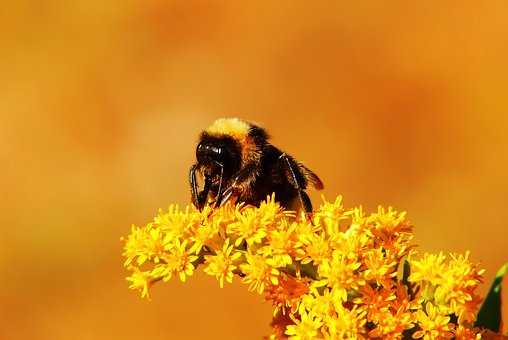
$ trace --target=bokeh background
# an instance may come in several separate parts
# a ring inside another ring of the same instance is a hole
[[[154,286],[152,302],[141,300],[135,292],[128,290],[122,265],[120,236],[128,234],[131,223],[141,225],[150,220],[159,208],[173,202],[188,203],[187,170],[192,162],[198,133],[218,117],[236,116],[262,124],[272,133],[274,143],[315,169],[327,185],[323,193],[330,199],[343,193],[347,206],[362,204],[369,210],[382,203],[406,210],[416,226],[416,239],[423,251],[472,251],[472,258],[483,263],[489,283],[498,267],[508,259],[507,221],[508,111],[508,1],[371,1],[367,2],[231,1],[177,1],[22,0],[3,2],[0,14],[0,204],[1,208],[0,257],[0,340],[42,339],[258,339],[269,331],[270,306],[238,282],[221,291],[215,279],[198,272],[186,285],[175,281]],[[316,205],[321,193],[311,192]]]

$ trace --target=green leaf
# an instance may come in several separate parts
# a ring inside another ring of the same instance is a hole
[[[410,265],[408,260],[405,260],[403,264],[403,268],[402,277],[401,279],[402,283],[409,287],[409,283],[408,279],[410,275],[411,270],[410,269]]]
[[[503,278],[508,271],[508,263],[506,263],[498,271],[487,296],[478,314],[475,326],[491,330],[497,334],[500,330],[502,320],[501,309],[501,290]]]

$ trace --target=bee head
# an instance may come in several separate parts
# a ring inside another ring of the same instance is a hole
[[[261,149],[266,143],[268,136],[262,128],[237,118],[222,118],[217,120],[203,132],[200,137],[200,141],[196,149],[196,155],[198,163],[202,166],[205,172],[213,177],[218,174],[221,166],[224,172],[224,176],[227,178],[231,176],[247,163],[254,163],[258,161],[261,154]]]
[[[205,133],[201,137],[196,149],[196,156],[198,163],[204,167],[210,175],[216,175],[222,166],[224,172],[224,176],[228,177],[240,169],[241,163],[241,148],[236,140],[229,136],[212,136]]]

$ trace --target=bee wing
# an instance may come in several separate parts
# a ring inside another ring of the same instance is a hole
[[[324,189],[324,185],[320,178],[312,171],[301,163],[298,163],[299,167],[304,176],[307,180],[309,182],[313,185],[315,189],[320,190]]]

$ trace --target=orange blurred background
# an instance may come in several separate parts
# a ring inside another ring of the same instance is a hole
[[[423,251],[472,251],[472,259],[483,262],[489,284],[497,268],[508,259],[507,221],[508,111],[508,5],[506,1],[343,2],[253,1],[24,1],[3,2],[0,17],[0,136],[2,231],[0,235],[0,339],[258,339],[269,332],[270,306],[238,282],[221,290],[215,279],[199,272],[186,285],[175,281],[154,286],[152,302],[141,300],[137,293],[127,289],[119,238],[129,232],[131,224],[144,225],[161,208],[172,202],[188,203],[187,171],[193,160],[197,134],[219,116],[236,116],[262,124],[273,136],[273,142],[317,172],[326,183],[325,196],[331,199],[343,193],[346,206],[362,204],[370,210],[383,203],[407,211],[416,228],[416,239]],[[311,192],[316,206],[321,193]]]

